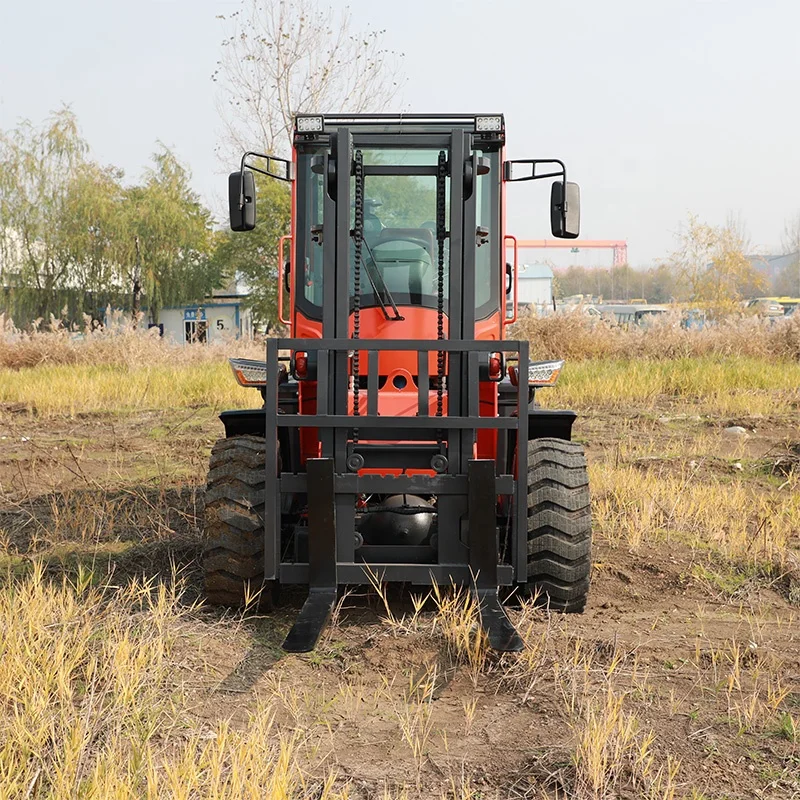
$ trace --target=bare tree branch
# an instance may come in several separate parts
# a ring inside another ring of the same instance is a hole
[[[319,6],[315,0],[242,0],[242,8],[224,19],[228,29],[222,44],[222,56],[211,78],[219,85],[218,107],[225,127],[223,154],[257,148],[276,155],[285,155],[290,147],[293,116],[299,113],[351,112],[381,112],[397,97],[401,84],[399,64],[402,55],[386,48],[383,43],[385,31],[368,28],[361,30],[354,29],[352,15],[348,7],[341,11]]]

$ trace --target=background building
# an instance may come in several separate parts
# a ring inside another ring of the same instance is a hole
[[[196,304],[163,308],[160,314],[160,321],[163,326],[163,335],[179,343],[196,342],[204,343],[229,339],[253,338],[253,320],[251,310],[244,305],[248,295],[215,293],[201,304]]]
[[[542,264],[525,265],[519,266],[518,289],[518,302],[520,306],[526,305],[540,307],[552,307],[553,294],[552,290],[553,276],[553,271],[550,266]]]

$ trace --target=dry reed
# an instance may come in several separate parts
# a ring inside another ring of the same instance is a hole
[[[622,327],[575,313],[541,317],[526,315],[512,328],[512,336],[530,341],[532,358],[564,358],[572,360],[607,358],[622,358],[655,360],[707,356],[746,356],[769,359],[800,359],[800,316],[772,320],[755,317],[729,317],[700,329],[683,329],[674,315],[645,326]]]
[[[683,329],[672,315],[647,326],[624,328],[573,313],[545,317],[525,316],[511,329],[511,336],[529,340],[533,358],[566,358],[572,360],[611,358],[658,360],[705,356],[746,356],[776,360],[800,360],[800,316],[772,320],[753,317],[730,317],[701,329]],[[0,367],[19,369],[41,365],[107,364],[133,366],[161,364],[196,364],[222,360],[231,355],[263,356],[263,342],[234,340],[208,345],[179,346],[140,326],[136,328],[121,314],[110,314],[108,326],[100,329],[69,330],[56,317],[25,332],[17,329],[0,314]]]
[[[223,340],[217,343],[180,346],[170,339],[160,338],[156,329],[148,329],[142,324],[135,328],[130,320],[120,314],[110,314],[108,326],[94,330],[88,321],[83,330],[69,329],[54,317],[45,325],[39,324],[29,331],[22,331],[14,327],[10,320],[0,314],[0,367],[17,370],[45,365],[111,365],[130,368],[160,365],[199,365],[223,360],[230,356],[263,357],[264,346],[261,340]]]

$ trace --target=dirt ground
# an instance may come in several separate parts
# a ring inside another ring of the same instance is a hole
[[[273,704],[279,726],[303,733],[309,775],[322,775],[333,768],[340,781],[351,781],[351,797],[376,798],[404,786],[409,796],[578,797],[575,753],[592,713],[613,694],[636,719],[638,741],[652,731],[653,774],[672,757],[679,761],[672,795],[637,786],[632,755],[622,757],[611,797],[800,798],[800,721],[800,639],[798,598],[782,575],[749,576],[731,591],[705,575],[712,555],[678,540],[648,542],[634,549],[598,538],[590,601],[585,614],[559,618],[525,606],[509,611],[529,645],[525,655],[489,656],[476,670],[457,656],[436,628],[432,602],[413,620],[412,590],[392,591],[389,604],[400,623],[390,624],[376,592],[358,586],[344,599],[317,652],[301,656],[284,654],[278,647],[304,597],[300,591],[286,591],[280,609],[268,615],[245,615],[204,608],[193,611],[176,647],[175,682],[188,699],[191,725],[204,728],[223,718],[242,728],[258,705]],[[0,532],[6,571],[22,573],[34,555],[43,556],[54,575],[87,563],[120,579],[140,573],[170,577],[174,563],[187,584],[187,604],[198,596],[197,551],[203,520],[203,478],[208,452],[222,427],[209,409],[41,419],[8,407],[0,411]],[[626,458],[643,470],[678,473],[692,460],[699,480],[745,480],[754,492],[778,493],[797,462],[800,418],[712,420],[664,408],[663,413],[586,413],[574,431],[597,467]],[[783,695],[773,714],[758,711],[770,702],[770,681],[780,679]],[[702,441],[705,454],[700,465],[692,442]],[[646,456],[630,446],[649,441]],[[800,531],[794,531],[793,549],[800,553]],[[732,424],[745,428],[745,434],[725,432]]]

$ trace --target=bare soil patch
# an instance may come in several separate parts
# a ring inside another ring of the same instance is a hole
[[[190,709],[185,725],[205,732],[224,719],[243,731],[257,708],[271,705],[281,730],[296,731],[304,743],[305,769],[319,777],[332,769],[354,798],[380,798],[385,789],[411,797],[592,797],[577,784],[576,751],[591,716],[611,691],[635,719],[642,736],[654,734],[650,750],[659,766],[670,756],[680,761],[672,796],[665,790],[652,797],[739,798],[800,797],[800,743],[792,722],[800,723],[800,609],[779,576],[748,575],[729,592],[723,577],[738,568],[680,540],[644,543],[636,549],[601,541],[597,544],[590,602],[584,615],[559,617],[525,607],[510,610],[529,647],[525,657],[490,655],[477,672],[446,644],[430,601],[412,624],[391,626],[376,595],[362,587],[347,597],[318,651],[302,656],[283,654],[278,645],[302,602],[302,591],[285,591],[280,608],[270,615],[244,615],[212,609],[193,610],[176,649],[174,681]],[[144,412],[133,416],[93,415],[75,419],[39,418],[7,408],[0,415],[0,561],[11,574],[22,574],[35,556],[44,558],[54,576],[88,565],[119,580],[138,573],[171,582],[176,568],[188,584],[187,603],[197,596],[196,558],[201,530],[206,458],[222,427],[208,410]],[[665,413],[659,417],[619,412],[583,416],[576,429],[594,464],[628,463],[643,471],[694,476],[692,480],[746,481],[753,491],[776,497],[796,466],[798,418],[738,420],[749,436],[734,442],[723,431],[735,421]],[[603,797],[645,797],[626,761],[620,778]],[[411,588],[389,595],[394,616],[412,618]],[[777,683],[785,695],[766,713]]]

